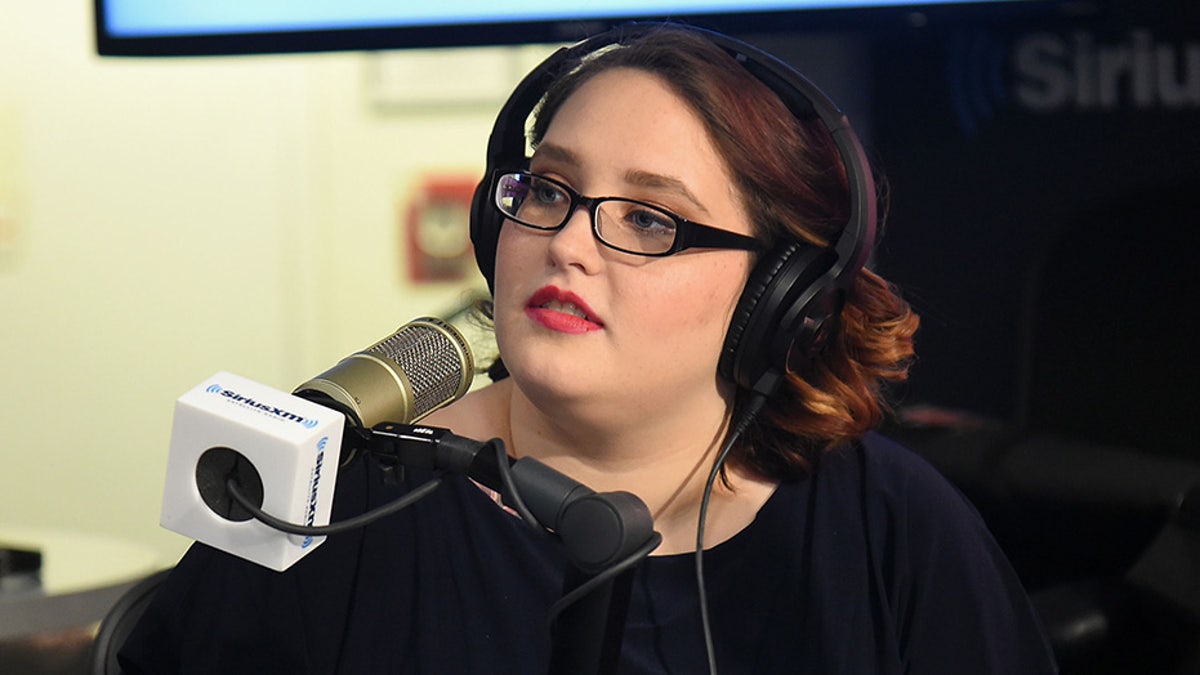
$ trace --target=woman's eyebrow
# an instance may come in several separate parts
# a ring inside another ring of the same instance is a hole
[[[645,171],[633,169],[626,172],[625,179],[630,184],[669,192],[677,195],[687,200],[701,213],[708,215],[708,211],[700,201],[688,188],[682,180],[671,176]]]
[[[624,179],[628,184],[640,187],[662,190],[679,196],[685,199],[704,215],[710,214],[702,203],[692,192],[681,179],[658,173],[636,169],[631,169],[625,173]],[[581,166],[583,162],[576,153],[567,148],[549,143],[542,143],[534,153],[534,157],[564,164],[573,167]]]
[[[533,154],[533,159],[545,159],[569,165],[573,167],[581,165],[581,163],[576,154],[570,150],[561,146],[547,143],[541,143],[535,150]]]

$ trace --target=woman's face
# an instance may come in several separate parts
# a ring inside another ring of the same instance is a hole
[[[498,246],[495,285],[495,325],[500,352],[515,382],[529,399],[546,403],[583,402],[597,415],[636,411],[651,415],[694,404],[697,396],[718,402],[729,385],[718,384],[717,363],[729,321],[752,264],[752,254],[739,250],[691,249],[663,258],[640,257],[607,248],[593,237],[589,212],[581,207],[558,232],[539,232],[509,221],[503,225]],[[554,117],[531,161],[530,171],[560,180],[586,196],[617,196],[647,201],[694,221],[750,236],[753,230],[726,167],[694,112],[655,76],[634,69],[616,69],[597,74],[568,98]]]

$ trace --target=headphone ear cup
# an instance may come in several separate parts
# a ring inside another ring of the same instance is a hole
[[[804,336],[804,327],[811,323],[805,315],[805,309],[814,299],[825,295],[816,282],[829,268],[830,251],[798,242],[793,242],[775,248],[761,258],[750,275],[731,319],[718,367],[719,374],[744,388],[770,395],[778,385],[787,369],[789,355]]]
[[[490,292],[494,292],[494,271],[499,232],[502,221],[499,213],[491,207],[492,175],[484,176],[476,188],[473,197],[469,214],[469,231],[477,266],[487,283]]]
[[[741,363],[743,356],[743,339],[748,325],[754,321],[756,309],[771,280],[777,273],[792,251],[794,244],[786,247],[772,249],[759,260],[749,276],[733,313],[723,346],[717,370],[721,376],[734,382],[742,387],[750,387],[741,376]]]

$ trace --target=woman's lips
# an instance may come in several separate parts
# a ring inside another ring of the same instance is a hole
[[[567,333],[577,334],[600,330],[603,326],[583,300],[574,294],[560,289],[554,286],[547,286],[540,289],[531,296],[526,306],[526,314],[534,321],[551,330]]]

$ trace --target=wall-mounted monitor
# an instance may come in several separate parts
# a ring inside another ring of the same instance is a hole
[[[730,33],[787,30],[899,19],[914,13],[967,14],[1043,4],[1037,0],[795,0],[597,0],[575,3],[552,0],[521,0],[515,3],[486,0],[167,0],[94,0],[97,50],[102,55],[151,56],[205,55],[390,49],[418,47],[494,45],[572,41],[615,24],[631,20],[677,19]]]

